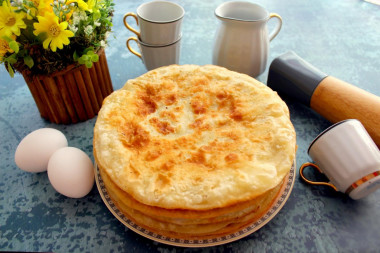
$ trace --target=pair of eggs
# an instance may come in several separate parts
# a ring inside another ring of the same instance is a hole
[[[68,142],[64,134],[56,129],[48,128],[43,128],[32,132],[23,138],[16,149],[15,156],[15,162],[18,167],[24,171],[37,173],[47,171],[48,177],[51,184],[56,191],[68,197],[75,198],[80,198],[86,196],[92,189],[94,182],[94,176],[93,163],[86,153],[79,149],[74,147],[68,147]]]

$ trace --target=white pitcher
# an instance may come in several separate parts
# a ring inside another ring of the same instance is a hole
[[[281,29],[282,23],[282,19],[278,14],[270,13],[260,5],[248,2],[240,1],[224,2],[216,8],[215,13],[216,17],[222,21],[216,33],[213,54],[213,64],[225,67],[231,70],[247,74],[253,77],[256,77],[265,71],[269,52],[269,42],[274,39]],[[271,18],[277,18],[278,22],[268,37],[267,23]]]

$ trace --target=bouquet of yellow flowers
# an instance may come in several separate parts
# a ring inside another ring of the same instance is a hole
[[[112,0],[0,0],[0,63],[4,65],[12,77],[16,71],[21,72],[29,69],[31,74],[49,74],[61,70],[74,63],[81,64],[85,64],[88,68],[92,68],[92,63],[98,61],[97,51],[107,44],[107,37],[111,31],[113,10],[114,12]]]

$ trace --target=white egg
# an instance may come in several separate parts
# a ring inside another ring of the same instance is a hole
[[[58,130],[50,128],[42,128],[32,132],[23,138],[23,139],[19,144],[16,150],[15,155],[15,162],[18,167],[23,170],[29,172],[42,172],[47,170],[47,166],[50,156],[57,150],[63,147],[67,147],[68,143],[66,138],[64,134]]]
[[[75,198],[81,198],[88,194],[92,189],[94,182],[94,174],[93,163],[86,153],[79,149],[74,147],[65,147],[56,151],[50,158],[47,171],[50,182],[56,191],[68,197]]]

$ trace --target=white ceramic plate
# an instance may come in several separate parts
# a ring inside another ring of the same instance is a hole
[[[170,245],[185,247],[206,247],[220,245],[235,241],[251,234],[261,228],[277,215],[288,199],[295,182],[295,161],[290,171],[286,176],[284,184],[283,185],[275,200],[266,213],[245,227],[227,235],[204,240],[187,240],[180,238],[170,237],[158,234],[148,230],[140,226],[129,219],[120,212],[109,196],[106,188],[101,177],[97,166],[95,164],[95,177],[97,186],[100,194],[104,202],[113,215],[122,223],[127,227],[137,233],[145,237],[158,242]]]

